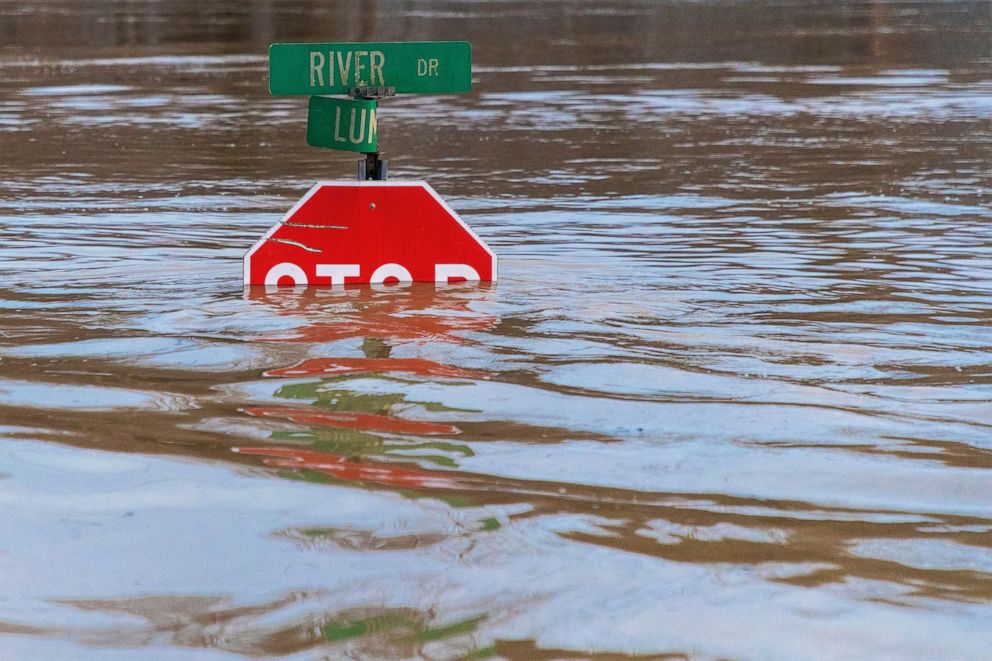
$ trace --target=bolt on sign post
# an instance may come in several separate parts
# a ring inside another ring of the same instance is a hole
[[[471,91],[471,45],[467,42],[377,42],[369,43],[283,43],[270,46],[270,92],[274,95],[309,95],[306,142],[309,146],[362,153],[358,181],[320,181],[272,228],[249,250],[244,259],[244,284],[249,285],[339,286],[362,283],[492,281],[497,280],[497,257],[425,181],[386,181],[386,161],[379,159],[378,130],[378,101],[398,93],[447,94]],[[350,98],[333,98],[334,93]]]

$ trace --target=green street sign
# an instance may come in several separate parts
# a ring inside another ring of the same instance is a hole
[[[356,100],[314,96],[309,99],[307,134],[307,144],[311,146],[358,152],[370,153],[378,151],[377,110],[377,102],[373,100]]]
[[[271,95],[301,95],[346,94],[354,87],[392,87],[398,93],[443,94],[469,92],[471,87],[471,43],[462,41],[454,42],[379,42],[357,43],[276,43],[269,47],[269,86]]]

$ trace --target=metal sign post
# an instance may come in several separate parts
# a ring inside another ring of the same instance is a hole
[[[378,150],[363,152],[366,157],[358,162],[358,178],[361,182],[365,180],[384,181],[388,178],[387,161],[380,159]],[[349,90],[349,97],[370,100],[377,104],[379,99],[396,95],[395,87],[370,87],[354,87]]]

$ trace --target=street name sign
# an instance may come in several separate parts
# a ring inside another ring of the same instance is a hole
[[[425,181],[341,181],[318,183],[263,237],[249,250],[244,259],[244,284],[249,285],[339,286],[364,283],[376,285],[415,281],[426,282],[495,281],[497,277],[497,257]]]
[[[463,93],[471,90],[471,43],[463,41],[444,42],[291,43],[272,43],[269,52],[269,86],[271,95],[320,95],[347,94],[355,87],[391,87],[398,93],[439,94]]]
[[[306,143],[311,146],[367,153],[378,151],[377,104],[375,100],[353,99],[343,99],[328,97],[313,96],[309,100],[307,132]]]

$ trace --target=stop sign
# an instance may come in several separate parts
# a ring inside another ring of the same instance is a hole
[[[244,259],[244,281],[246,285],[341,285],[355,283],[387,283],[399,281],[449,282],[467,280],[496,281],[497,257],[425,181],[352,181],[318,183],[261,239],[249,250]]]

